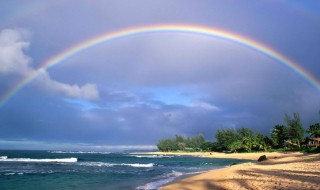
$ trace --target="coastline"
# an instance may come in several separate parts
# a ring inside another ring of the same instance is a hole
[[[219,153],[213,152],[209,153],[197,152],[192,153],[186,152],[150,152],[146,154],[178,155],[182,155],[199,156],[211,158],[227,158],[244,159],[253,160],[251,162],[235,165],[220,169],[210,171],[175,181],[160,188],[162,190],[187,189],[193,190],[222,189],[285,189],[319,189],[320,173],[320,154],[312,154],[296,152],[270,152],[248,153]],[[267,161],[259,162],[255,161],[262,155],[266,155],[268,159]]]
[[[240,159],[257,161],[258,157],[262,155],[266,155],[269,159],[273,159],[286,157],[303,155],[306,153],[296,152],[264,152],[244,153],[230,153],[210,152],[148,152],[146,153],[140,153],[143,154],[162,155],[170,155],[183,156],[181,155],[190,156],[197,156],[211,158],[217,158],[236,159]]]

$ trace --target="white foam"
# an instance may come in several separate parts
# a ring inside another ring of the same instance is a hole
[[[160,179],[146,184],[142,186],[139,186],[135,189],[139,189],[148,190],[157,189],[162,186],[173,181],[176,178],[184,174],[180,172],[177,172],[173,170],[172,172],[164,175],[160,177]]]
[[[3,175],[15,175],[17,173],[6,173]]]
[[[173,156],[159,155],[129,155],[131,156],[139,158],[172,158]]]
[[[87,166],[102,167],[110,167],[114,166],[114,164],[99,162],[80,162],[77,164],[83,166]]]
[[[49,153],[64,154],[109,154],[112,152],[104,152],[88,151],[48,151]]]
[[[78,163],[79,165],[88,166],[90,166],[105,167],[122,166],[135,167],[139,167],[146,168],[153,167],[154,165],[153,163],[145,164],[133,163],[135,164],[119,163],[112,163],[96,162],[82,162]]]
[[[147,168],[152,167],[155,165],[152,163],[148,163],[150,164],[121,164],[125,166],[138,167],[142,167]]]
[[[6,156],[1,156],[0,159],[0,161],[5,162],[54,162],[73,163],[78,161],[78,159],[76,158],[70,157],[72,158],[65,158],[49,159],[40,159],[24,158],[9,158]]]
[[[3,175],[23,175],[25,173],[19,172],[17,173],[6,173]]]

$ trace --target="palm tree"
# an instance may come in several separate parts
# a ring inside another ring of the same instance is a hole
[[[315,123],[317,124],[310,125],[308,129],[306,131],[310,136],[311,138],[312,136],[316,138],[319,137],[320,137],[320,125],[319,123]]]

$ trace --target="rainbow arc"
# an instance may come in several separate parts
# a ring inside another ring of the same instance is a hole
[[[73,46],[52,57],[43,63],[37,70],[38,71],[32,73],[19,82],[6,92],[0,99],[0,106],[4,105],[5,103],[25,86],[41,74],[41,71],[46,70],[54,66],[62,63],[69,58],[86,50],[103,43],[112,41],[121,38],[152,33],[186,33],[205,36],[227,40],[231,42],[236,43],[259,52],[284,65],[295,73],[301,76],[305,80],[313,86],[320,92],[320,83],[315,77],[293,61],[275,50],[261,43],[240,35],[239,35],[222,30],[202,26],[188,25],[175,25],[159,25],[136,27],[117,31],[108,33],[94,37]]]

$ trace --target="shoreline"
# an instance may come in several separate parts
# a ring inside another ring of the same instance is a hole
[[[179,179],[169,183],[160,188],[162,190],[187,189],[193,190],[222,189],[305,189],[319,189],[318,184],[320,180],[320,154],[312,154],[296,152],[269,152],[247,153],[227,153],[205,152],[149,152],[144,154],[165,155],[179,155],[198,156],[212,158],[225,158],[251,160],[251,162],[229,166],[224,168],[213,170]],[[257,159],[262,155],[266,155],[269,160],[257,163]]]
[[[274,159],[286,157],[302,155],[307,154],[307,153],[296,152],[292,152],[288,151],[289,152],[264,152],[244,153],[230,153],[210,152],[152,152],[138,153],[141,154],[163,155],[188,156],[196,156],[210,158],[216,158],[235,159],[239,159],[257,161],[260,156],[265,155],[266,155],[268,159]]]

